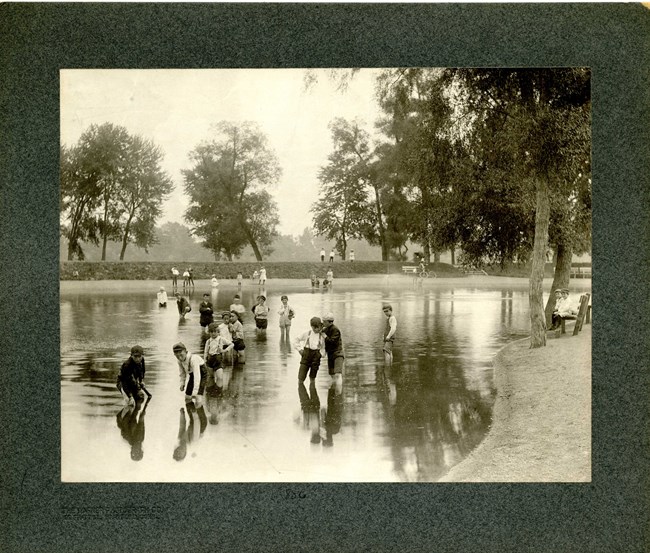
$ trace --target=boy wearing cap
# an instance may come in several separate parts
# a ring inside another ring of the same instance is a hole
[[[552,316],[552,322],[550,330],[554,330],[558,328],[561,324],[561,317],[559,314],[560,309],[563,302],[564,301],[561,292],[563,291],[560,289],[556,289],[554,293],[555,297],[555,305],[554,310]]]
[[[246,310],[245,306],[241,302],[241,296],[238,294],[236,294],[233,299],[233,302],[230,306],[229,310],[232,314],[233,310],[236,313],[239,320],[242,321],[243,314]]]
[[[384,304],[382,308],[384,314],[387,318],[384,333],[382,351],[383,349],[386,364],[392,364],[393,358],[392,348],[397,327],[396,317],[392,314],[392,306],[389,304]]]
[[[254,307],[253,305],[252,311],[254,316],[257,329],[261,331],[265,332],[268,325],[268,318],[269,308],[265,305],[266,297],[263,295],[259,295],[257,298],[258,303]]]
[[[116,385],[125,398],[128,403],[133,403],[144,399],[144,393],[142,389],[145,372],[145,363],[143,355],[143,347],[136,345],[131,348],[130,356],[122,365],[118,376]]]
[[[185,391],[185,399],[187,403],[193,399],[197,401],[203,395],[207,378],[207,372],[202,357],[196,354],[189,353],[183,343],[179,342],[173,346],[173,352],[178,362],[180,383],[180,391]]]
[[[340,387],[342,380],[342,376],[344,359],[344,355],[341,334],[339,329],[333,324],[334,318],[333,313],[327,313],[322,317],[323,323],[323,332],[325,339],[325,350],[327,354],[328,362],[328,370],[329,374],[332,378],[333,383]]]
[[[325,337],[322,331],[322,323],[320,317],[311,317],[310,324],[311,329],[298,337],[294,343],[295,348],[300,352],[301,358],[298,378],[300,383],[303,383],[308,373],[311,381],[315,380],[320,364],[321,359],[325,352]]]

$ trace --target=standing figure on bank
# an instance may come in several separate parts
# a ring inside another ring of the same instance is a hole
[[[240,270],[237,274],[237,282],[238,288],[241,288],[243,279],[243,276]]]
[[[259,285],[263,287],[264,287],[266,282],[267,276],[265,267],[261,267],[259,275]]]
[[[116,385],[127,403],[131,404],[144,399],[143,384],[145,373],[145,361],[143,355],[143,347],[136,345],[131,348],[130,357],[121,366]]]
[[[328,313],[322,317],[323,323],[323,333],[325,337],[325,349],[328,360],[328,372],[332,379],[332,383],[336,386],[337,390],[340,390],[342,383],[342,376],[344,361],[344,354],[342,340],[340,330],[334,324],[334,314]]]
[[[200,326],[205,330],[213,321],[213,304],[209,301],[210,297],[210,294],[204,292],[203,296],[203,300],[199,306],[200,316]]]
[[[331,267],[330,267],[327,272],[326,275],[326,280],[328,281],[328,285],[330,285],[330,287],[333,283],[333,271]]]
[[[189,286],[189,271],[186,269],[183,273],[183,288],[185,288]]]
[[[191,266],[188,270],[188,285],[191,285],[193,288],[194,286],[193,273],[193,269]]]
[[[308,373],[311,381],[315,381],[320,364],[321,359],[325,354],[325,336],[322,332],[322,323],[320,317],[313,317],[309,320],[311,329],[297,338],[294,344],[295,348],[299,351],[301,358],[298,377],[299,383],[303,383]]]
[[[259,280],[259,273],[256,268],[253,273],[252,278],[251,280],[254,282]]]
[[[354,262],[355,260],[355,253],[353,249],[350,251],[349,258],[350,262]]]
[[[166,307],[168,299],[164,286],[161,286],[158,293],[157,294],[157,299],[159,307]]]
[[[177,282],[179,274],[179,272],[178,270],[174,265],[171,270],[172,274],[172,284],[173,288],[176,288],[177,286]]]
[[[262,332],[266,331],[268,324],[268,320],[269,308],[265,305],[266,297],[263,295],[259,295],[257,298],[257,303],[252,309],[257,329]]]
[[[281,295],[281,306],[278,311],[279,317],[279,324],[281,331],[281,339],[287,338],[288,340],[292,320],[295,316],[294,310],[289,306],[288,301],[288,295]]]
[[[333,249],[331,249],[329,256],[329,262],[331,263],[335,262],[334,261],[335,254]]]
[[[321,262],[323,262],[325,261],[325,257],[326,253],[324,248],[322,248],[320,252],[320,256]]]
[[[219,283],[217,279],[215,274],[212,274],[211,277],[211,287],[213,287],[214,288],[219,286]]]
[[[207,378],[207,371],[202,357],[196,354],[189,353],[183,343],[179,342],[173,346],[173,352],[178,362],[180,383],[180,391],[185,391],[185,401],[188,402],[194,400],[199,404],[203,395]]]
[[[392,306],[389,304],[384,304],[382,309],[384,314],[386,317],[386,323],[383,338],[383,345],[382,349],[384,353],[385,361],[387,365],[391,365],[393,360],[393,345],[397,328],[397,321],[392,311]]]

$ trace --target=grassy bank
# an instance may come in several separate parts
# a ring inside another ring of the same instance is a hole
[[[267,271],[267,278],[298,279],[309,278],[313,272],[322,280],[330,266],[336,278],[350,278],[375,274],[402,274],[402,265],[412,265],[414,263],[365,261],[324,263],[318,262],[270,262],[266,263],[236,262],[191,263],[185,262],[174,263],[166,262],[93,262],[68,261],[60,263],[60,280],[164,280],[171,279],[171,268],[176,265],[182,276],[183,270],[192,267],[195,280],[210,278],[213,273],[219,279],[234,279],[239,271],[247,279],[263,265]],[[441,277],[459,277],[464,275],[459,269],[444,263],[431,263],[428,268]]]

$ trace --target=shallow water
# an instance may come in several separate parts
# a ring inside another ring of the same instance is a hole
[[[393,276],[388,278],[337,280],[331,290],[312,289],[301,281],[268,281],[265,290],[272,316],[265,336],[257,335],[250,310],[245,316],[246,364],[225,369],[223,386],[218,389],[210,378],[202,406],[187,405],[179,388],[177,364],[170,347],[181,340],[191,352],[203,353],[198,308],[203,291],[209,291],[216,311],[227,309],[238,287],[229,281],[214,289],[199,280],[189,298],[193,311],[182,321],[172,300],[165,309],[157,307],[156,292],[161,283],[140,281],[70,282],[61,283],[61,381],[62,481],[223,482],[310,482],[437,481],[476,447],[489,429],[495,392],[492,377],[492,357],[505,343],[528,334],[528,284],[523,278],[500,282],[498,287],[474,278],[428,280],[420,287],[408,277]],[[331,310],[342,333],[346,356],[342,391],[331,387],[326,362],[322,364],[314,386],[297,384],[299,355],[280,335],[276,315],[283,292],[296,312],[290,339],[309,329],[309,318]],[[115,384],[120,366],[136,342],[145,348],[146,386],[154,398],[135,407],[125,407]],[[393,366],[386,368],[381,350],[383,327],[382,302],[390,302],[399,321]],[[243,302],[249,309],[260,288],[248,282],[242,288]]]

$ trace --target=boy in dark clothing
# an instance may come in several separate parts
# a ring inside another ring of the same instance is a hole
[[[323,325],[323,333],[325,336],[325,349],[328,360],[328,371],[332,379],[333,383],[340,387],[342,381],[342,377],[344,358],[343,348],[340,330],[333,324],[334,318],[333,313],[327,313],[322,317]]]
[[[176,292],[177,307],[179,314],[183,319],[187,313],[191,311],[191,307],[187,299]]]
[[[213,321],[213,306],[209,300],[210,296],[208,293],[203,293],[203,300],[199,306],[200,316],[200,324],[204,329],[210,325]]]
[[[131,355],[122,365],[118,376],[116,385],[118,389],[125,396],[125,400],[129,403],[134,403],[134,401],[140,401],[144,399],[144,393],[142,389],[145,372],[145,361],[143,355],[143,350],[141,346],[136,345],[131,348]]]

